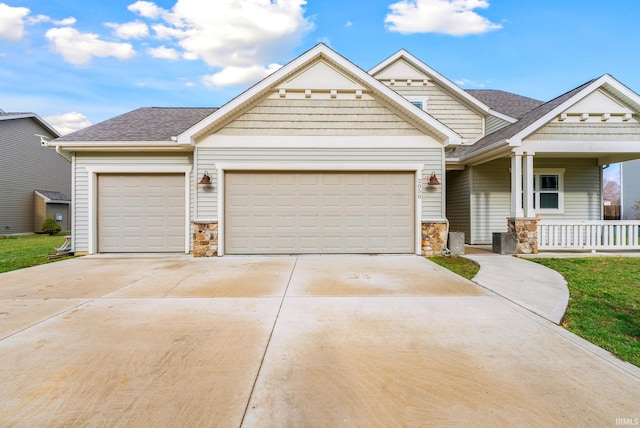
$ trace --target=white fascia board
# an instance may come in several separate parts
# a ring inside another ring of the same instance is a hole
[[[512,123],[515,119],[494,111],[488,106],[465,91],[457,85],[417,58],[404,49],[402,49],[393,55],[369,70],[369,74],[373,76],[399,59],[403,58],[432,77],[441,84],[479,110],[486,114],[494,115],[501,118],[501,114],[504,118]]]
[[[611,154],[616,153],[621,153],[640,154],[640,147],[637,141],[608,141],[604,140],[582,141],[541,141],[530,141],[524,142],[522,146],[514,150],[515,153],[534,152],[539,154],[544,153],[588,154],[592,153],[595,155],[605,153]]]
[[[445,139],[444,145],[461,144],[462,140],[459,135],[424,111],[417,109],[406,99],[325,45],[319,44],[284,66],[223,106],[206,118],[180,134],[177,138],[178,143],[195,145],[193,136],[214,123],[235,112],[247,103],[268,91],[279,82],[292,74],[307,64],[319,58],[324,58],[356,77],[387,102],[391,102],[395,107],[404,111],[407,116],[415,118],[426,124],[426,128],[441,134]]]
[[[472,153],[459,158],[459,161],[465,164],[469,164],[471,165],[483,163],[490,160],[500,157],[507,153],[510,145],[510,140],[504,139],[497,142]]]
[[[54,141],[48,144],[51,147],[59,147],[63,150],[70,152],[87,151],[175,151],[177,152],[192,151],[193,147],[181,145],[173,141],[62,141],[58,142]]]
[[[7,120],[28,118],[32,118],[36,120],[39,124],[45,128],[52,134],[57,138],[61,137],[62,135],[43,119],[34,113],[12,114],[11,113],[0,116],[0,120]]]
[[[303,137],[297,136],[279,136],[275,135],[257,136],[225,135],[214,135],[207,137],[197,144],[199,148],[241,148],[245,149],[252,148],[292,148],[296,149],[341,148],[371,149],[378,148],[413,148],[417,149],[432,148],[442,148],[442,144],[432,137],[428,136],[307,136]]]
[[[609,75],[605,74],[591,83],[576,94],[534,122],[510,138],[512,146],[519,146],[525,138],[545,125],[555,117],[567,109],[592,93],[605,84],[618,90],[630,98],[637,100],[640,104],[640,96],[634,93]]]
[[[514,123],[518,121],[518,119],[512,117],[502,113],[496,111],[492,109],[490,109],[489,115],[493,116],[506,121],[510,123]]]

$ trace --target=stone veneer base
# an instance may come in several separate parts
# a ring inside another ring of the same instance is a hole
[[[436,222],[428,222],[426,223],[422,223],[421,232],[421,245],[422,247],[421,252],[422,256],[427,257],[438,255],[443,255],[445,252],[447,237],[447,227],[446,223]]]
[[[516,247],[514,252],[517,254],[538,254],[537,218],[508,218],[508,234],[515,236]]]
[[[218,255],[218,222],[205,222],[207,223],[193,222],[193,257],[197,258],[202,257],[213,257]]]

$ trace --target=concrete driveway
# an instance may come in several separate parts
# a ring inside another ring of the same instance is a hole
[[[193,258],[176,256],[119,258],[99,256],[74,259],[0,275],[0,426],[221,426],[225,427],[378,426],[615,426],[619,421],[640,421],[640,372],[545,320],[417,256],[316,256]]]

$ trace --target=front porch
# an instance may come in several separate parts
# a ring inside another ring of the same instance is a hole
[[[640,250],[640,221],[617,221],[611,220],[589,221],[552,221],[538,221],[537,226],[537,238],[538,250],[589,250],[593,251],[614,250]]]

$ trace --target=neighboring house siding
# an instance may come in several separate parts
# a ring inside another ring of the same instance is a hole
[[[464,232],[466,241],[469,242],[471,235],[471,215],[470,192],[470,169],[462,171],[451,171],[447,173],[447,185],[446,189],[447,195],[446,204],[447,218],[450,223],[450,231],[455,232]]]
[[[471,211],[473,216],[471,226],[472,230],[470,244],[487,244],[492,242],[492,232],[507,232],[507,218],[510,214],[510,163],[508,159],[500,159],[480,165],[472,167],[470,172],[472,180],[471,189]]]
[[[247,163],[256,164],[265,163],[272,164],[277,163],[285,167],[287,163],[295,163],[312,162],[317,165],[326,165],[326,170],[333,170],[338,163],[353,163],[379,164],[383,168],[389,164],[405,164],[409,165],[424,164],[423,175],[422,214],[423,219],[440,219],[444,218],[442,199],[443,186],[430,186],[426,184],[433,171],[442,182],[442,149],[431,148],[417,149],[396,149],[388,148],[384,149],[362,148],[311,148],[303,150],[299,149],[260,149],[250,148],[224,149],[209,147],[198,147],[197,152],[197,162],[200,176],[207,167],[213,183],[212,192],[199,191],[197,204],[198,210],[196,217],[206,219],[218,219],[219,178],[217,170],[213,170],[216,163]]]
[[[415,86],[407,86],[404,82],[396,85],[388,86],[406,98],[417,97],[428,97],[426,104],[426,111],[441,122],[457,133],[464,139],[473,142],[482,137],[484,129],[483,117],[465,106],[452,96],[431,83],[424,87],[420,81],[420,84]]]
[[[486,135],[488,135],[496,131],[505,127],[510,124],[510,123],[502,119],[492,116],[488,116],[486,120]]]
[[[640,201],[640,179],[640,160],[636,160],[632,161],[621,163],[621,174],[622,178],[621,183],[622,189],[622,203],[623,205],[622,220],[632,220],[640,218],[640,211],[633,210],[633,205],[638,201]]]
[[[527,140],[562,141],[636,141],[640,138],[640,124],[634,120],[624,123],[614,123],[598,121],[572,122],[560,122],[556,119],[527,138]]]
[[[34,229],[34,189],[57,191],[71,195],[71,164],[58,155],[54,150],[42,147],[40,143],[40,138],[33,134],[39,134],[55,138],[51,133],[41,126],[32,118],[21,118],[0,121],[0,145],[4,153],[0,157],[0,234],[29,233],[41,231]]]
[[[349,135],[421,135],[420,131],[415,128],[373,99],[350,100],[290,99],[267,98],[228,124],[217,133],[221,135]]]
[[[89,212],[89,174],[86,167],[93,166],[118,166],[163,165],[192,165],[192,155],[133,154],[129,155],[123,155],[108,153],[103,154],[95,153],[77,153],[74,160],[75,192],[73,196],[75,204],[75,216],[73,220],[74,244],[74,252],[89,252],[89,229],[90,225]],[[189,198],[193,198],[194,189]]]
[[[478,166],[472,167],[472,235],[471,244],[488,244],[492,242],[492,232],[506,232],[507,220],[510,215],[510,163],[508,159],[501,159]],[[601,216],[600,172],[596,159],[554,159],[536,158],[534,162],[534,168],[564,169],[564,213],[560,214],[541,213],[543,220],[560,220],[564,219],[579,220],[599,220]]]

